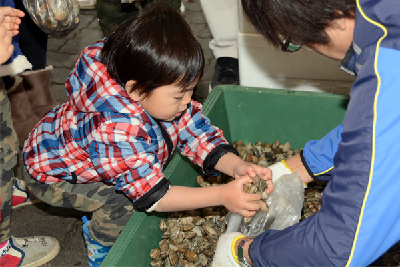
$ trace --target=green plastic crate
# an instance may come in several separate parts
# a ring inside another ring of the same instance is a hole
[[[301,149],[308,140],[319,139],[342,122],[348,101],[348,96],[327,93],[305,92],[236,86],[217,86],[211,93],[206,100],[203,107],[203,114],[211,120],[212,124],[222,129],[227,140],[231,142],[239,140],[253,143],[258,140],[271,143],[276,140],[283,142],[289,141],[294,149]],[[166,213],[156,213],[134,212],[131,218],[101,266],[150,266],[151,259],[148,254],[152,248],[156,248],[161,240],[161,232],[158,227],[160,219],[166,218]],[[167,179],[171,180],[171,185],[197,186],[196,179],[201,169],[175,151],[164,172]]]

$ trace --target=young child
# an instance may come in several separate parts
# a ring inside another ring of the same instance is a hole
[[[224,138],[221,130],[211,125],[209,119],[201,115],[201,105],[191,99],[193,88],[201,76],[204,66],[202,49],[188,24],[178,12],[164,5],[160,5],[125,22],[104,39],[83,50],[66,83],[69,100],[49,112],[36,126],[25,143],[23,152],[24,162],[29,175],[26,180],[30,189],[39,199],[52,205],[71,208],[87,212],[93,212],[92,220],[84,223],[83,230],[88,250],[89,265],[97,266],[101,263],[135,209],[163,212],[195,209],[210,206],[224,205],[232,212],[251,217],[261,206],[250,202],[261,198],[260,194],[243,194],[243,184],[250,181],[254,174],[263,177],[269,184],[268,193],[272,191],[271,173],[269,169],[247,163],[239,158],[236,151]],[[201,166],[205,174],[212,175],[223,172],[238,179],[228,184],[216,187],[192,188],[181,186],[170,186],[170,181],[164,177],[163,166],[175,148],[197,165]]]

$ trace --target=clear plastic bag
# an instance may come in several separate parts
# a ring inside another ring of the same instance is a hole
[[[32,19],[40,29],[52,36],[57,37],[63,37],[72,31],[79,25],[80,19],[79,17],[80,13],[79,4],[77,0],[23,0],[23,3],[27,11]]]
[[[239,231],[244,234],[250,236],[256,236],[269,229],[282,230],[298,222],[301,217],[301,211],[303,207],[304,197],[304,188],[298,172],[291,173],[293,174],[284,175],[274,183],[274,191],[267,197],[267,203],[270,211],[258,211],[251,221],[248,223],[244,223],[243,216],[236,214],[228,213],[226,217],[227,227],[227,232],[232,232]]]

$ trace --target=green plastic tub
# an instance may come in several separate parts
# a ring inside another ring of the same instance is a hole
[[[211,93],[206,100],[203,107],[203,114],[211,120],[212,124],[222,129],[227,140],[231,142],[241,140],[246,143],[259,141],[271,143],[276,140],[283,142],[289,141],[294,149],[301,149],[308,140],[319,139],[342,122],[348,101],[348,96],[334,94],[271,89],[236,86],[217,86]],[[150,266],[151,259],[148,254],[152,248],[156,248],[161,240],[161,232],[158,227],[160,219],[166,218],[166,213],[148,213],[136,211],[132,216],[101,266]],[[164,171],[166,178],[170,179],[172,185],[197,186],[196,178],[201,169],[175,151]]]

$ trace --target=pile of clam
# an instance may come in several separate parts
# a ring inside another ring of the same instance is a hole
[[[45,32],[55,37],[61,37],[65,36],[79,25],[80,19],[79,17],[80,13],[80,9],[79,4],[77,0],[23,0],[24,5],[32,19],[39,28]]]
[[[163,233],[161,241],[158,248],[151,250],[150,255],[152,258],[151,266],[166,266],[193,267],[210,266],[219,236],[226,231],[225,215],[229,212],[223,207],[213,207],[200,210],[169,213],[167,220],[160,220],[160,228]],[[267,143],[262,144],[258,141],[253,146],[250,142],[245,145],[242,141],[232,143],[240,154],[241,158],[247,161],[264,166],[268,166],[283,159],[286,159],[300,151],[296,150],[290,150],[290,143],[281,144],[278,140],[271,145]],[[303,205],[301,220],[305,219],[318,211],[321,206],[321,196],[327,182],[313,182],[308,184],[305,190],[305,199]],[[400,241],[373,263],[369,266],[400,266]],[[223,174],[218,176],[212,176],[208,177],[203,175],[197,176],[197,181],[200,186],[211,186],[226,183],[234,179],[231,177]],[[255,189],[248,185],[244,189],[250,192]]]
[[[225,215],[227,214],[227,210],[223,207],[211,207],[203,209],[179,212],[174,212],[168,213],[166,220],[160,220],[159,225],[162,235],[162,239],[159,243],[159,247],[151,250],[149,255],[153,260],[149,263],[154,267],[164,266],[197,267],[210,266],[214,255],[219,236],[226,231]]]
[[[239,152],[239,156],[244,160],[262,166],[267,167],[272,164],[288,158],[300,152],[299,150],[291,150],[291,146],[289,142],[282,144],[278,139],[270,145],[267,141],[263,145],[260,140],[253,144],[249,141],[245,146],[243,141],[234,142],[233,145],[237,150]]]
[[[258,194],[262,194],[262,196],[261,200],[253,202],[255,203],[258,202],[262,202],[265,204],[261,206],[261,210],[268,212],[269,210],[267,203],[267,199],[268,195],[266,194],[267,184],[264,179],[261,178],[257,176],[255,176],[252,181],[253,182],[244,184],[243,189],[244,193]],[[243,220],[245,224],[246,224],[250,223],[254,216],[250,217],[244,217]]]
[[[211,207],[197,210],[168,213],[167,220],[160,220],[160,230],[163,232],[162,239],[159,243],[159,247],[151,250],[150,255],[152,259],[151,266],[155,267],[159,267],[163,266],[168,267],[174,266],[185,267],[201,267],[210,266],[214,255],[218,239],[226,230],[225,216],[228,212],[227,208],[222,207]],[[277,140],[272,145],[267,142],[263,144],[259,141],[253,144],[249,142],[245,144],[241,141],[234,142],[233,145],[239,153],[239,155],[243,160],[267,167],[272,164],[288,158],[300,152],[299,150],[292,150],[289,142],[282,144]],[[320,206],[320,196],[324,187],[320,185],[316,185],[311,188],[306,190],[306,201],[310,200],[310,205],[304,203],[304,209],[306,212],[302,215],[302,219],[307,217],[316,212]],[[198,175],[197,182],[201,187],[211,186],[215,186],[232,181],[234,178],[224,174],[217,176],[212,176]],[[267,186],[264,180],[256,176],[251,183],[244,184],[244,191],[250,193],[264,193],[264,202],[266,198],[265,190]],[[250,222],[252,218],[246,218],[245,224]],[[265,205],[266,211],[269,207]]]
[[[317,212],[321,207],[321,196],[324,189],[327,183],[325,182],[313,182],[308,184],[306,189],[305,190],[305,199],[303,203],[303,207],[300,220],[303,220]]]

